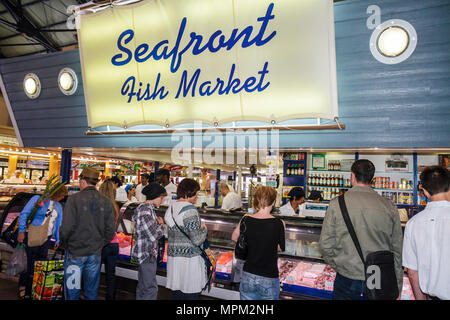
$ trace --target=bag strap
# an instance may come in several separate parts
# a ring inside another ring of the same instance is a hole
[[[242,223],[243,223],[246,217],[250,215],[246,214],[245,214],[240,221],[239,226],[239,227],[240,234],[244,232],[242,232],[243,227]]]
[[[187,233],[184,232],[179,226],[175,220],[175,219],[173,215],[173,208],[171,205],[170,209],[171,207],[171,212],[172,218],[174,222],[174,223],[178,229],[182,232],[184,236],[186,236],[193,245],[197,247],[203,252],[204,250],[201,246],[195,245]]]
[[[363,263],[364,266],[365,264],[365,260],[363,256],[362,250],[356,234],[352,223],[349,216],[344,197],[344,195],[342,195],[338,197],[339,204],[341,211],[343,217],[346,225],[354,244]]]

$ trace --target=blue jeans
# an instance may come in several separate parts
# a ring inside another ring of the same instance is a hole
[[[97,300],[99,283],[100,279],[101,257],[100,255],[93,255],[81,257],[75,257],[66,251],[64,266],[64,294],[66,300],[78,300],[80,295],[81,285],[81,278],[83,278],[83,286],[84,298],[87,300]]]
[[[242,274],[240,286],[240,300],[279,300],[280,286],[279,278],[269,278],[260,276],[243,271]]]
[[[332,296],[332,300],[360,300],[362,294],[365,296],[366,285],[364,280],[355,280],[347,278],[337,273],[336,278],[334,284],[334,288]]]

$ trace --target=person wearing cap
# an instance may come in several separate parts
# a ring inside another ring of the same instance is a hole
[[[132,219],[135,223],[135,244],[132,250],[132,257],[139,263],[138,274],[138,284],[136,290],[136,300],[156,300],[157,296],[158,288],[156,277],[158,250],[158,240],[164,235],[165,229],[163,218],[156,216],[155,207],[159,207],[167,193],[165,189],[157,183],[153,182],[143,187],[142,194],[146,197],[146,201],[138,206],[135,210]]]
[[[141,175],[141,183],[137,185],[135,193],[135,196],[139,202],[145,202],[146,200],[146,198],[142,193],[143,188],[149,184],[150,180],[150,175],[146,173],[145,173]]]
[[[176,198],[177,194],[177,186],[170,181],[170,171],[167,169],[159,169],[156,175],[156,179],[158,183],[159,183],[165,188],[167,192],[167,196],[166,196],[162,205],[169,206],[174,198]]]
[[[278,209],[280,210],[280,215],[288,215],[290,216],[295,215],[299,215],[299,206],[305,202],[305,194],[303,188],[299,187],[293,187],[288,194],[289,200],[290,201]]]
[[[134,203],[134,202],[138,202],[138,200],[135,196],[135,191],[136,189],[134,185],[130,184],[129,183],[124,189],[127,194],[127,202]]]
[[[5,183],[18,184],[24,184],[25,182],[24,178],[21,177],[22,172],[20,170],[16,170],[14,176],[12,176],[8,179],[5,180]]]
[[[66,300],[78,300],[80,296],[81,286],[81,282],[83,278],[83,295],[85,300],[97,300],[100,277],[101,257],[102,249],[106,245],[113,239],[115,232],[115,209],[111,200],[99,192],[95,187],[99,180],[99,176],[100,172],[92,168],[85,167],[80,176],[80,192],[74,194],[69,196],[64,208],[62,221],[60,231],[60,244],[65,249],[64,270],[64,295]]]
[[[120,178],[116,176],[115,176],[110,179],[115,185],[116,191],[116,201],[128,202],[128,197],[127,192],[126,192],[124,187],[122,187],[123,184]]]

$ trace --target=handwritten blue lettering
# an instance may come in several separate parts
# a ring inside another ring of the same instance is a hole
[[[170,69],[172,73],[176,73],[182,62],[182,57],[189,49],[195,55],[199,55],[207,50],[213,53],[217,52],[223,48],[229,51],[238,43],[242,40],[241,47],[246,48],[253,45],[262,46],[266,44],[276,36],[276,30],[265,37],[269,22],[276,17],[272,14],[275,3],[270,3],[264,16],[256,18],[261,24],[258,33],[252,38],[254,27],[249,25],[240,32],[238,28],[233,29],[227,41],[222,30],[218,30],[213,33],[205,43],[202,35],[192,32],[190,34],[190,40],[180,51],[180,44],[186,27],[187,21],[186,16],[182,20],[178,32],[177,38],[172,49],[169,52],[169,44],[168,40],[164,40],[155,45],[150,52],[149,44],[144,43],[137,46],[134,53],[126,47],[134,37],[134,31],[130,29],[123,31],[119,36],[117,42],[117,48],[122,52],[113,56],[111,60],[112,64],[116,66],[122,66],[127,64],[134,58],[135,62],[142,63],[152,58],[156,61],[162,59],[171,59]],[[158,54],[157,51],[162,47],[162,53]],[[218,39],[216,45],[213,43]]]
[[[121,90],[121,94],[128,97],[127,103],[131,102],[135,95],[137,101],[148,100],[154,100],[158,99],[162,100],[167,97],[170,92],[166,91],[164,86],[159,87],[160,77],[162,76],[158,73],[155,84],[152,92],[150,88],[150,84],[147,84],[144,91],[142,93],[142,82],[139,83],[139,88],[136,93],[135,86],[136,80],[134,76],[130,76],[124,83]]]
[[[183,71],[177,93],[175,97],[177,99],[181,97],[186,97],[188,96],[195,97],[197,91],[200,96],[210,96],[217,92],[218,95],[227,95],[231,93],[237,94],[243,90],[250,93],[256,91],[260,92],[266,89],[270,84],[270,82],[264,83],[265,77],[269,72],[268,69],[268,62],[265,62],[263,68],[258,72],[259,76],[259,80],[255,77],[249,77],[244,82],[234,76],[235,70],[235,64],[232,65],[226,87],[224,87],[225,81],[219,78],[216,79],[216,84],[213,88],[211,81],[205,81],[198,85],[201,73],[201,69],[196,69],[196,70],[190,79],[186,70]]]

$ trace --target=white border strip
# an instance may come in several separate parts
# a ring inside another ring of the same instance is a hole
[[[205,296],[208,296],[224,300],[240,300],[240,295],[238,291],[230,290],[225,289],[212,286],[210,292],[204,291],[201,294]],[[116,276],[117,276],[133,280],[138,280],[138,271],[120,267],[116,267]],[[166,286],[166,278],[158,275],[156,276],[158,285],[164,287]],[[102,263],[101,271],[104,272],[104,266]]]
[[[13,125],[16,136],[18,140],[19,144],[20,147],[24,147],[22,139],[13,113],[8,95],[4,84],[3,79],[1,72],[0,73],[0,85],[4,100],[5,100],[6,105],[9,115],[11,121]]]

